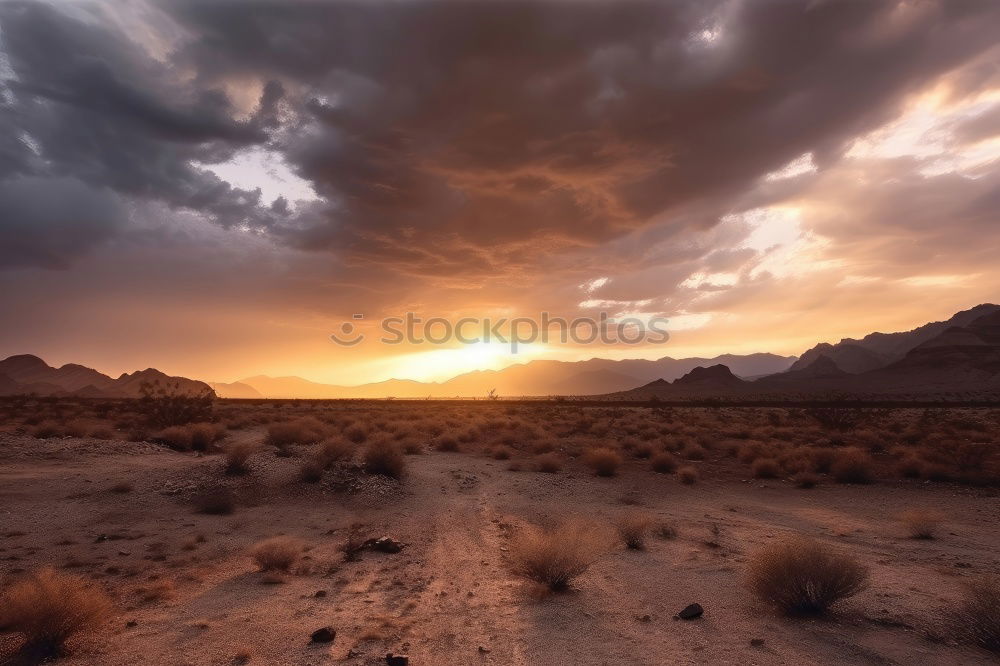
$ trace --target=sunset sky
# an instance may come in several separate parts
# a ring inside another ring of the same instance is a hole
[[[52,364],[78,362],[111,374],[152,366],[173,374],[223,382],[263,373],[350,385],[389,378],[443,379],[464,371],[541,358],[702,356],[763,351],[796,355],[818,342],[912,327],[1000,297],[1000,7],[995,0],[885,1],[431,2],[1,2],[0,24],[0,356],[33,352]],[[512,357],[502,346],[333,344],[328,336],[359,312],[361,330],[406,311],[448,318],[556,315],[668,317],[669,343],[643,346],[534,345]]]

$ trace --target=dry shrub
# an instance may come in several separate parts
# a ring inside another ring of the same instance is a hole
[[[696,444],[687,444],[680,454],[683,457],[690,460],[704,460],[707,454],[706,448]]]
[[[407,440],[402,445],[403,452],[408,455],[420,455],[424,453],[424,447],[420,442],[413,440]]]
[[[837,452],[829,470],[837,482],[861,484],[870,482],[873,478],[873,462],[869,454],[857,448],[850,448]]]
[[[98,425],[90,430],[89,436],[95,439],[104,440],[109,440],[114,438],[116,433],[115,433],[114,429],[107,425]]]
[[[249,473],[249,468],[248,463],[250,458],[258,449],[257,445],[251,442],[242,441],[232,443],[225,448],[226,466],[226,473],[234,475],[239,475]]]
[[[793,477],[793,481],[798,488],[806,489],[810,489],[816,486],[820,481],[819,476],[811,472],[800,472]]]
[[[140,600],[147,603],[154,603],[167,600],[173,597],[176,588],[173,582],[168,580],[164,580],[155,582],[147,586],[138,587],[135,591]]]
[[[23,652],[38,661],[58,656],[62,653],[65,641],[76,634],[97,629],[108,620],[112,612],[112,605],[105,593],[79,577],[44,568],[29,575],[14,583],[4,592],[0,606],[0,625],[10,631],[23,634],[26,640]]]
[[[693,485],[698,481],[700,477],[697,469],[691,466],[686,466],[677,470],[677,476],[680,482],[686,485]]]
[[[355,424],[350,426],[344,430],[344,436],[350,441],[356,444],[364,443],[368,438],[369,434],[367,429],[360,425]]]
[[[897,469],[900,475],[905,478],[919,478],[924,474],[925,464],[918,456],[911,454],[907,454],[897,463]]]
[[[513,538],[510,550],[511,566],[514,573],[544,585],[554,591],[565,590],[573,579],[584,573],[608,548],[608,540],[604,531],[585,521],[575,519],[564,522],[554,529],[546,530],[533,526],[527,526]]]
[[[963,639],[993,652],[1000,653],[1000,576],[994,575],[980,578],[965,585],[964,599],[953,615],[954,632]]]
[[[920,539],[934,539],[937,528],[944,519],[942,512],[931,509],[911,509],[905,511],[900,514],[900,519],[909,532],[911,538]]]
[[[558,455],[554,453],[546,453],[536,456],[535,461],[536,468],[539,472],[548,473],[556,473],[560,471],[562,466],[562,461]]]
[[[676,538],[678,533],[677,528],[672,524],[664,522],[657,525],[654,529],[654,533],[659,539],[670,540]]]
[[[190,447],[195,450],[203,451],[208,450],[211,446],[225,437],[226,433],[225,428],[217,424],[209,423],[197,423],[187,426],[190,439]]]
[[[177,425],[165,428],[158,433],[155,438],[157,441],[177,450],[190,450],[192,442],[190,430],[184,426]]]
[[[293,445],[306,445],[316,443],[322,439],[326,431],[326,427],[323,423],[312,417],[306,417],[292,421],[272,424],[268,426],[267,444],[274,446],[282,451]]]
[[[349,460],[354,454],[354,446],[348,441],[344,439],[334,437],[324,440],[320,445],[318,454],[322,460],[324,467],[328,467],[333,463],[345,461]]]
[[[82,438],[86,436],[89,430],[88,424],[84,421],[80,419],[75,419],[67,424],[64,429],[66,434],[71,437],[78,438]]]
[[[313,456],[302,462],[299,471],[299,479],[308,483],[316,483],[320,481],[326,468],[321,457],[317,456]]]
[[[505,445],[501,445],[494,448],[491,453],[491,457],[496,460],[507,460],[511,458],[513,454],[513,450],[509,447]]]
[[[369,443],[364,452],[365,469],[370,474],[378,474],[401,480],[405,472],[406,463],[404,455],[397,446],[385,439],[378,439]]]
[[[780,476],[782,469],[778,462],[772,458],[758,458],[751,464],[751,470],[754,477],[764,479],[774,479]]]
[[[438,451],[445,452],[458,452],[460,449],[459,441],[455,438],[450,436],[443,436],[438,438],[433,447]]]
[[[654,455],[651,459],[651,466],[654,472],[662,474],[667,474],[676,470],[677,462],[673,455],[665,452]]]
[[[802,537],[795,537],[770,545],[751,555],[748,571],[748,584],[752,592],[763,601],[789,615],[821,614],[834,604],[858,593],[868,586],[869,574],[867,569],[850,556],[840,553],[818,542]]]
[[[620,537],[628,549],[641,550],[645,549],[646,541],[646,537],[654,521],[652,516],[644,513],[635,512],[627,514],[620,519],[617,524],[618,532]]]
[[[254,561],[261,571],[267,572],[272,571],[288,572],[298,560],[303,550],[304,545],[302,541],[288,536],[278,536],[257,543],[253,548],[251,554]]]
[[[633,457],[640,459],[649,459],[654,453],[655,449],[650,443],[641,443],[634,446],[631,450]]]
[[[234,493],[226,487],[209,488],[195,495],[193,502],[197,512],[212,515],[228,515],[234,513],[236,506],[236,499]]]
[[[615,450],[608,448],[591,448],[584,455],[584,463],[591,468],[597,476],[608,477],[614,476],[623,461],[621,455]]]

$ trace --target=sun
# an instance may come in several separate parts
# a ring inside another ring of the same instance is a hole
[[[546,353],[547,347],[541,344],[520,344],[516,353],[512,352],[509,344],[497,343],[489,343],[480,341],[457,347],[414,352],[391,358],[391,377],[399,379],[411,379],[421,381],[443,381],[460,374],[480,370],[499,370],[514,364],[525,363]]]

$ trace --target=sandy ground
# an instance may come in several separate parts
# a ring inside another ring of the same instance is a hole
[[[305,484],[295,477],[300,460],[259,453],[250,476],[224,480],[241,493],[241,507],[231,516],[197,515],[190,504],[191,490],[223,479],[221,458],[168,451],[152,445],[72,439],[46,441],[5,434],[0,440],[0,580],[48,564],[98,579],[113,594],[120,611],[104,633],[75,642],[66,664],[233,664],[244,650],[252,664],[383,664],[386,652],[408,654],[411,664],[962,664],[990,662],[989,652],[953,645],[939,630],[945,612],[972,574],[1000,571],[1000,504],[991,491],[917,482],[797,489],[782,481],[705,480],[691,487],[630,461],[616,478],[596,479],[575,462],[557,474],[509,471],[506,463],[470,453],[410,455],[407,481]],[[826,620],[789,620],[774,615],[750,600],[741,583],[748,553],[766,542],[795,531],[848,549],[872,568],[873,585]],[[543,597],[507,571],[507,534],[511,525],[574,514],[609,522],[630,510],[644,510],[678,527],[675,540],[652,539],[646,552],[615,549],[583,575],[569,593]],[[310,544],[305,571],[267,585],[247,554],[256,541],[279,534],[294,535]],[[400,554],[365,553],[358,562],[345,562],[337,549],[355,522],[366,536],[389,535],[408,544]],[[949,517],[940,537],[930,542],[908,539],[895,514],[910,507],[937,507]],[[332,645],[309,644],[310,632],[328,624],[338,631]],[[672,617],[691,601],[705,606],[700,620],[680,621]],[[165,598],[144,601],[140,592],[166,581]],[[121,480],[133,483],[134,491],[118,495],[108,489]],[[9,652],[14,637],[0,638]]]

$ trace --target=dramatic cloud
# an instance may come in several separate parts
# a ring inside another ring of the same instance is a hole
[[[598,310],[667,315],[711,341],[753,328],[745,318],[755,311],[761,323],[805,322],[825,293],[834,304],[882,291],[896,308],[914,284],[949,290],[945,307],[970,305],[997,285],[1000,111],[1000,7],[991,0],[812,1],[799,3],[765,0],[410,2],[213,2],[172,0],[132,4],[9,2],[0,5],[0,269],[71,268],[78,257],[112,246],[119,255],[141,251],[186,228],[171,251],[176,258],[205,242],[269,248],[291,267],[264,266],[248,283],[287,285],[296,318],[417,308],[452,316],[481,311],[554,311],[568,316]],[[806,335],[798,330],[770,348],[790,351]],[[226,271],[184,264],[194,279]],[[874,323],[908,320],[898,310]],[[764,324],[749,345],[764,347]]]

